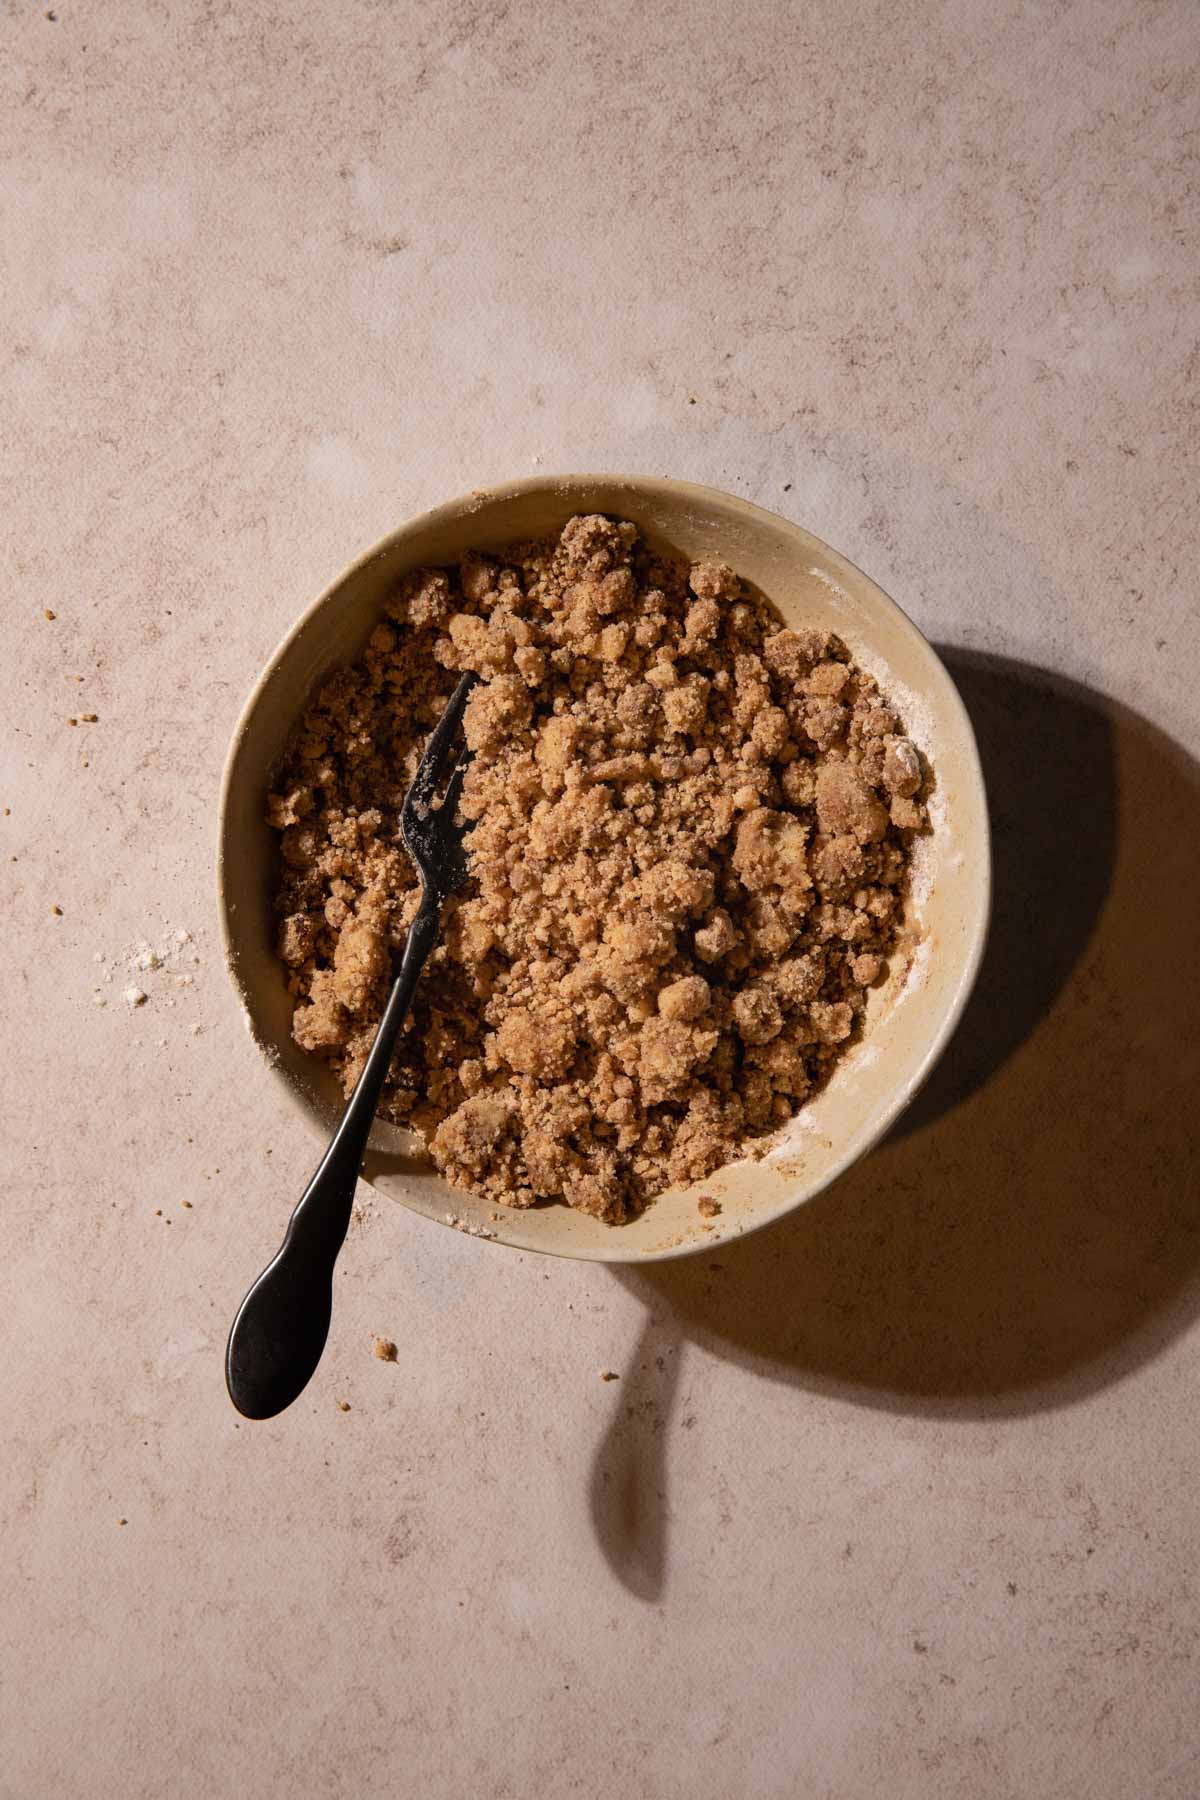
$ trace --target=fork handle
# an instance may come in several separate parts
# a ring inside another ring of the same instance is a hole
[[[244,1298],[232,1326],[226,1354],[226,1384],[235,1407],[246,1417],[258,1419],[277,1415],[296,1399],[315,1371],[325,1345],[331,1317],[333,1270],[348,1229],[357,1181],[395,1044],[421,973],[438,935],[441,908],[427,890],[409,932],[399,969],[365,1065],[328,1148],[291,1217],[281,1247]]]

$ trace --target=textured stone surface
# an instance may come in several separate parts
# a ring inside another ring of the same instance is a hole
[[[1197,512],[1194,7],[1168,4],[688,6],[246,5],[6,3],[0,21],[3,254],[0,438],[4,578],[2,902],[7,931],[3,1129],[0,1793],[15,1800],[192,1795],[644,1796],[657,1800],[1075,1795],[1166,1800],[1200,1790],[1196,1717],[1200,1191],[1196,1156]],[[470,486],[524,472],[594,467],[708,479],[794,516],[855,558],[947,645],[983,732],[1000,833],[997,931],[980,995],[946,1065],[901,1134],[801,1217],[709,1262],[627,1275],[515,1256],[369,1200],[347,1249],[330,1354],[306,1397],[277,1423],[238,1426],[220,1380],[226,1326],[313,1161],[257,1063],[218,962],[211,872],[217,779],[236,709],[273,644],[324,581],[396,520]],[[1049,699],[1024,663],[1074,679]]]

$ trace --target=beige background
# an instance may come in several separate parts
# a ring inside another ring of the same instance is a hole
[[[1047,4],[511,5],[6,3],[0,15],[4,794],[3,1316],[0,1792],[9,1800],[88,1796],[585,1796],[1172,1800],[1200,1793],[1197,1056],[1197,513],[1196,12],[1190,0]],[[998,817],[999,916],[978,1003],[909,1128],[797,1220],[705,1262],[625,1276],[501,1252],[368,1199],[344,1256],[331,1352],[303,1401],[269,1426],[240,1425],[223,1395],[220,1355],[233,1306],[276,1237],[312,1163],[244,1034],[214,942],[213,833],[218,772],[238,705],[273,644],[323,582],[396,520],[470,486],[538,469],[658,471],[719,484],[794,516],[861,563],[946,645],[981,727]],[[401,1344],[396,1368],[372,1358],[373,1332]],[[1047,691],[1024,663],[1084,684]],[[141,943],[166,961],[130,975]]]

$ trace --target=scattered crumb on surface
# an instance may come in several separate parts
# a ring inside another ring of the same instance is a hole
[[[188,1209],[192,1209],[193,1203],[185,1199],[181,1203],[184,1208]]]
[[[95,712],[90,712],[79,715],[81,723],[93,723],[98,722],[98,716]]]
[[[722,1210],[719,1202],[713,1196],[705,1194],[699,1197],[697,1204],[699,1213],[706,1218],[716,1217]]]
[[[128,986],[123,993],[123,997],[127,1006],[132,1009],[142,1006],[147,1002],[148,997],[145,991],[135,986]]]
[[[338,1409],[344,1413],[348,1413],[351,1409],[350,1403],[343,1400],[338,1402]]]
[[[56,614],[53,610],[46,608],[48,609],[44,609],[44,618],[49,621],[54,621],[56,618]]]
[[[600,1380],[607,1382],[614,1381],[619,1379],[618,1373],[609,1369],[604,1369],[600,1371]]]
[[[396,1344],[392,1340],[377,1336],[374,1341],[374,1355],[379,1360],[393,1363],[397,1361],[398,1353]]]
[[[50,910],[53,916],[63,917],[63,911],[61,907],[56,904],[52,904]]]

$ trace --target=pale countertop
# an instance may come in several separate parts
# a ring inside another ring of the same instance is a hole
[[[0,24],[4,282],[0,291],[5,989],[0,1792],[6,1800],[419,1796],[424,1800],[876,1800],[1187,1800],[1200,1793],[1200,1320],[1197,599],[1200,324],[1196,255],[1196,12],[1189,0],[897,8],[894,4],[418,5],[6,2]],[[217,779],[236,711],[272,646],[328,578],[394,523],[448,496],[507,476],[591,468],[667,473],[726,487],[798,519],[865,567],[953,657],[983,737],[999,832],[997,924],[982,988],[942,1072],[906,1130],[796,1220],[709,1259],[626,1274],[510,1254],[370,1200],[343,1258],[331,1351],[303,1401],[269,1426],[240,1425],[224,1394],[220,1357],[233,1306],[275,1239],[314,1159],[244,1031],[216,943],[213,856]],[[163,968],[126,972],[139,942],[167,953]],[[397,1367],[373,1358],[375,1332],[398,1341]]]

